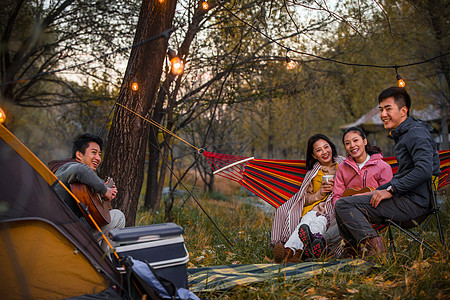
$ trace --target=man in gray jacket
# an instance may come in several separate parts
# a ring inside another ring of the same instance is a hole
[[[425,123],[409,116],[411,102],[410,97],[404,88],[398,87],[390,87],[382,92],[378,97],[380,117],[386,129],[390,130],[388,137],[395,141],[394,151],[398,164],[398,170],[390,182],[378,187],[375,192],[367,195],[358,195],[342,198],[336,202],[335,211],[340,233],[345,240],[356,249],[363,242],[369,249],[368,255],[373,256],[382,254],[386,251],[382,239],[372,227],[372,224],[383,222],[387,219],[398,221],[403,221],[420,216],[427,212],[430,207],[430,184],[432,176],[440,173],[440,163],[436,145],[431,135],[432,127]]]
[[[101,154],[103,143],[102,139],[98,136],[86,133],[78,136],[74,139],[72,151],[72,157],[64,160],[55,160],[48,163],[49,169],[68,187],[73,183],[77,182],[82,183],[90,187],[97,193],[101,195],[108,201],[113,200],[118,192],[116,186],[108,187],[104,181],[97,175],[96,171],[101,161]],[[82,213],[76,202],[68,192],[60,185],[56,185],[55,190],[58,195],[79,218],[82,223],[92,232],[95,238],[100,238],[100,234],[96,229],[91,227]],[[123,228],[125,225],[125,216],[119,209],[113,209],[108,212],[110,212],[111,219],[110,223],[102,227],[102,231],[106,236],[111,229],[118,228]],[[102,249],[107,250],[107,242],[102,242]]]

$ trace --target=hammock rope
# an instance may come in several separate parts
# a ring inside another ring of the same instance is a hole
[[[144,117],[137,113],[131,109],[117,102],[116,103],[116,104],[124,108],[142,119],[153,125],[157,127],[168,134],[169,134],[183,142],[195,149],[200,153],[204,149],[198,148],[196,147],[191,144],[182,138],[177,135],[158,123],[150,119]]]
[[[215,175],[217,174],[225,178],[238,182],[243,179],[243,175],[245,170],[246,163],[254,158],[249,157],[239,156],[236,155],[222,154],[204,151],[202,154],[206,159],[214,172],[212,173]]]

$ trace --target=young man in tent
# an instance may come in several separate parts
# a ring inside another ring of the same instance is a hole
[[[382,92],[378,97],[380,117],[386,129],[390,130],[388,137],[394,140],[395,144],[394,150],[398,165],[398,171],[389,182],[378,187],[374,193],[367,195],[357,195],[340,199],[335,205],[336,218],[341,236],[354,247],[364,243],[368,248],[370,256],[379,256],[385,253],[385,245],[371,223],[381,223],[388,219],[399,221],[405,221],[423,215],[428,211],[430,203],[430,193],[429,186],[433,175],[438,175],[440,171],[440,165],[439,156],[435,142],[430,133],[432,129],[430,125],[409,116],[411,101],[410,96],[403,87],[390,87]]]
[[[84,184],[100,195],[109,202],[115,198],[118,191],[116,186],[109,187],[97,174],[96,171],[101,161],[101,153],[103,144],[103,140],[98,136],[86,133],[76,137],[73,142],[72,154],[72,158],[61,160],[55,160],[48,163],[49,168],[68,188],[73,183],[80,183]],[[69,193],[61,185],[56,185],[55,190],[59,197],[64,201],[80,220],[93,234],[95,238],[100,238],[100,232],[91,226],[79,208],[77,203]],[[100,229],[106,236],[111,229],[125,227],[125,216],[119,209],[111,209],[109,212],[111,221]],[[103,250],[107,250],[107,244],[102,240],[102,246]]]

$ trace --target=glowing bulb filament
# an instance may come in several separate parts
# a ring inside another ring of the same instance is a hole
[[[406,83],[405,82],[402,78],[400,74],[397,73],[397,78],[398,86],[401,87],[405,87]]]
[[[139,86],[137,82],[133,82],[131,86],[131,88],[133,91],[137,91],[139,88]]]
[[[171,70],[171,72],[175,75],[180,75],[183,73],[184,69],[184,65],[181,59],[177,57],[175,57],[170,60],[170,61],[172,65]]]
[[[398,86],[401,87],[405,87],[406,83],[405,82],[402,78],[400,74],[398,72],[396,67],[396,73]]]
[[[204,10],[208,10],[209,6],[208,2],[207,1],[203,1],[202,3],[202,7]]]

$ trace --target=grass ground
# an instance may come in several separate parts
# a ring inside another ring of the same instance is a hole
[[[223,299],[348,299],[450,299],[449,240],[449,209],[447,204],[441,214],[446,242],[446,248],[441,246],[437,235],[432,231],[427,233],[427,238],[431,240],[438,253],[433,255],[414,244],[404,236],[394,231],[397,249],[396,253],[391,253],[372,270],[363,274],[350,274],[338,273],[317,275],[306,280],[297,281],[274,278],[269,281],[248,286],[241,286],[225,291],[199,294],[201,298]],[[274,208],[264,209],[257,205],[257,198],[225,195],[220,193],[198,197],[200,203],[233,245],[231,246],[192,199],[177,199],[173,209],[174,222],[183,227],[185,231],[184,237],[186,246],[190,254],[189,268],[218,265],[272,263],[272,252],[269,243]],[[164,222],[163,207],[158,214],[139,210],[136,226]],[[432,228],[437,229],[434,223]]]

